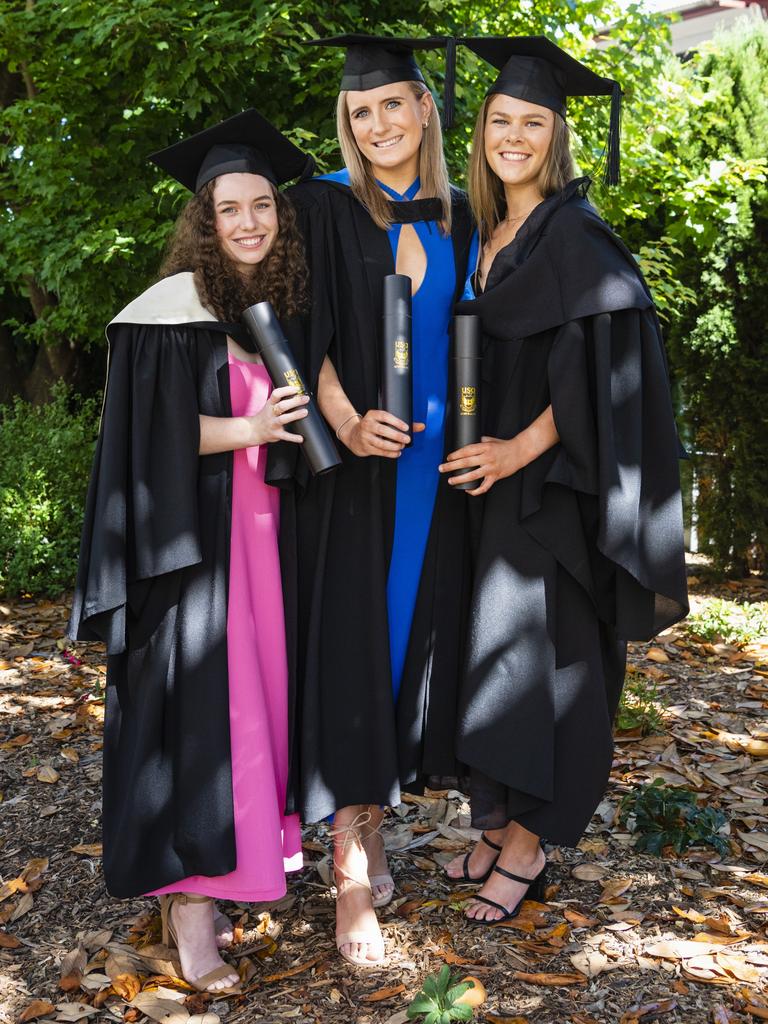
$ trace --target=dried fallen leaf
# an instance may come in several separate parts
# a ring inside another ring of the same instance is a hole
[[[571,873],[573,877],[583,881],[598,881],[605,877],[606,871],[605,867],[592,863],[584,863],[575,866]]]
[[[758,849],[764,852],[768,852],[768,834],[757,832],[746,832],[738,831],[737,834],[742,841],[748,846]]]
[[[402,1010],[389,1017],[383,1024],[404,1024],[408,1021],[407,1010]]]
[[[720,1005],[715,1005],[712,1010],[712,1024],[732,1024],[734,1018],[724,1006]]]
[[[34,904],[33,896],[27,892],[22,898],[10,916],[9,921],[13,922],[19,919],[31,910]]]
[[[0,930],[0,948],[7,949],[15,949],[19,948],[23,945],[17,937],[2,930]]]
[[[90,857],[101,857],[103,850],[101,843],[96,843],[94,844],[79,844],[71,848],[70,851],[77,854]]]
[[[160,997],[156,992],[146,991],[138,994],[130,1001],[130,1005],[138,1009],[148,1017],[163,1024],[187,1024],[190,1016],[185,1007],[174,1000]]]
[[[692,958],[715,952],[720,948],[718,944],[710,943],[702,943],[686,940],[662,940],[646,948],[643,952],[648,956],[672,960]]]
[[[564,916],[569,923],[575,928],[593,927],[599,923],[598,918],[588,917],[576,911],[567,908],[564,912]]]
[[[406,991],[405,985],[399,983],[399,985],[383,988],[362,997],[362,1002],[370,1003],[377,1002],[389,999]]]
[[[450,949],[441,949],[436,951],[436,955],[443,959],[445,963],[456,966],[463,966],[477,963],[477,961],[460,956]]]
[[[599,897],[598,904],[607,904],[614,901],[631,887],[632,883],[632,879],[620,878],[608,881],[605,885],[603,891]]]
[[[36,999],[28,1005],[18,1018],[18,1024],[26,1024],[26,1022],[44,1017],[54,1012],[55,1008],[53,1004],[43,1000]]]
[[[667,653],[663,649],[656,647],[650,647],[645,655],[647,659],[657,663],[668,663],[670,659]]]
[[[31,734],[20,734],[7,741],[0,744],[0,750],[9,751],[28,744],[32,738]]]
[[[747,1013],[762,1020],[768,1020],[768,1008],[751,1004],[747,1004],[744,1008]]]
[[[21,879],[28,884],[38,881],[46,871],[49,865],[49,858],[33,858],[28,861],[20,876]]]
[[[60,776],[59,772],[50,765],[43,765],[36,769],[36,777],[38,781],[42,783],[53,784],[59,780]]]
[[[259,980],[258,985],[270,984],[304,972],[312,968],[325,958],[325,954],[321,953],[302,963],[300,963],[284,971],[275,974],[269,975]]]
[[[79,944],[75,949],[66,954],[61,963],[59,987],[63,992],[72,992],[80,989],[80,984],[87,961],[87,951]]]
[[[583,949],[570,956],[570,961],[577,970],[588,978],[592,978],[598,975],[604,970],[608,963],[608,959],[606,955],[594,949]]]
[[[562,986],[586,984],[587,978],[580,974],[529,973],[516,971],[512,973],[512,979],[522,981],[528,984],[547,986]]]
[[[104,929],[77,933],[77,938],[82,946],[89,952],[94,952],[106,946],[109,942],[113,934],[112,930]]]
[[[60,1003],[56,1005],[57,1015],[55,1019],[60,1022],[76,1022],[98,1014],[100,1011],[94,1007],[81,1003]]]
[[[620,1024],[634,1024],[641,1019],[650,1015],[650,1019],[655,1019],[662,1014],[670,1012],[678,1007],[678,1001],[673,997],[664,1000],[633,1007],[627,1010],[621,1018]]]
[[[122,973],[112,979],[112,988],[116,994],[127,1002],[130,1002],[140,992],[142,983],[136,975],[131,973]]]

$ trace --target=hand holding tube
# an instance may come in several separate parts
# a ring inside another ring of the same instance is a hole
[[[366,414],[339,431],[339,438],[353,454],[362,457],[373,455],[388,458],[398,458],[410,441],[407,425],[399,418],[384,410],[369,410]],[[414,434],[425,430],[425,423],[412,423],[411,429]]]
[[[243,320],[256,343],[260,355],[276,389],[283,390],[285,385],[292,386],[300,396],[307,395],[306,416],[285,421],[284,429],[303,436],[302,451],[313,474],[321,474],[339,465],[341,461],[326,424],[312,396],[308,396],[294,356],[271,306],[267,301],[253,305],[244,311]],[[291,410],[285,409],[281,415],[290,414]],[[278,404],[285,403],[285,398],[280,398]]]
[[[280,441],[287,441],[293,443],[303,443],[303,437],[299,434],[286,429],[289,424],[306,418],[308,414],[306,407],[309,401],[309,396],[300,394],[295,386],[285,386],[273,390],[266,404],[258,414],[248,418],[253,430],[254,444],[258,445]]]

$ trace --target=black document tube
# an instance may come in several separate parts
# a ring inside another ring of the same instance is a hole
[[[259,353],[275,388],[291,385],[297,388],[300,394],[308,394],[298,369],[293,353],[269,302],[261,302],[246,308],[242,318],[256,344]],[[306,407],[307,417],[285,425],[287,430],[302,436],[301,449],[313,474],[318,475],[337,467],[341,462],[336,446],[312,395]]]
[[[479,398],[480,376],[480,341],[481,337],[480,318],[474,315],[457,315],[453,321],[453,372],[452,376],[453,404],[451,411],[453,430],[452,452],[481,440],[481,428]],[[451,485],[462,490],[473,490],[480,486],[480,479]],[[472,471],[468,468],[459,470],[451,476],[458,476]]]
[[[384,277],[381,385],[381,401],[383,409],[396,416],[407,424],[409,437],[412,437],[412,317],[411,278],[406,275],[393,274]]]

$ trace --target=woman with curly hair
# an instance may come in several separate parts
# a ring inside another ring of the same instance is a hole
[[[161,895],[165,943],[175,940],[182,977],[199,990],[224,993],[240,980],[218,953],[232,927],[214,908],[213,897],[245,901],[275,900],[285,893],[285,872],[302,866],[298,816],[284,814],[288,757],[287,667],[281,574],[278,552],[279,492],[264,481],[268,444],[302,440],[288,426],[305,415],[306,398],[291,387],[272,389],[264,366],[237,322],[248,304],[270,300],[288,336],[300,341],[307,272],[293,208],[276,186],[303,173],[308,159],[253,109],[154,155],[152,159],[194,192],[177,222],[159,281],[127,306],[108,326],[109,366],[102,421],[89,490],[70,634],[78,639],[103,640],[108,650],[103,803],[104,864],[107,887],[114,896]]]

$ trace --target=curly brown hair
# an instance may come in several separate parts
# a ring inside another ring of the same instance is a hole
[[[252,275],[245,277],[220,245],[217,233],[213,193],[217,179],[213,179],[189,200],[181,212],[168,242],[160,271],[161,279],[179,272],[193,272],[200,300],[218,319],[228,323],[238,322],[244,310],[256,302],[269,301],[278,317],[289,318],[305,311],[308,303],[308,271],[294,207],[289,199],[273,187],[279,226],[279,231],[273,246],[264,259],[254,266]]]

